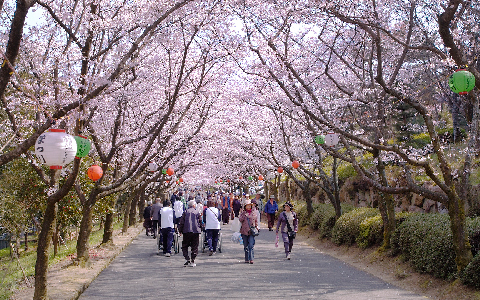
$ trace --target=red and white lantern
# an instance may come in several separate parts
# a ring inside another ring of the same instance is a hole
[[[149,172],[153,173],[158,170],[158,165],[154,162],[150,162],[147,168]]]
[[[62,129],[50,129],[38,137],[35,144],[35,153],[38,159],[44,164],[50,167],[50,169],[62,169],[66,165],[74,160],[77,150],[77,145],[74,137],[68,134]]]

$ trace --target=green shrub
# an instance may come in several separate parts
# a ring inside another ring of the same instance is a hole
[[[378,209],[370,208],[358,208],[343,214],[337,221],[332,230],[332,240],[335,244],[339,245],[344,244],[350,245],[354,243],[360,231],[360,224],[366,219],[378,215],[379,213]]]
[[[478,255],[476,254],[480,252],[480,217],[475,217],[477,218],[467,218],[467,227],[469,240],[471,247],[471,249],[473,256]]]
[[[455,274],[456,270],[455,257],[455,253],[453,249],[452,233],[451,233],[449,216],[445,214],[413,214],[404,220],[396,229],[391,240],[391,245],[395,253],[403,253],[406,259],[410,260],[413,266],[417,271],[432,274],[437,277],[442,278],[448,278]]]
[[[367,248],[367,247],[379,244],[383,241],[383,220],[380,215],[378,215],[373,217],[365,219],[360,225],[360,231],[358,236],[356,240],[357,245],[362,248]],[[396,226],[397,226],[401,223],[413,213],[402,212],[395,214]]]
[[[480,289],[480,253],[478,253],[462,273],[461,278],[462,282],[466,285],[474,287],[478,289]]]
[[[317,230],[325,220],[331,217],[335,218],[335,211],[334,207],[330,204],[320,204],[316,206],[312,215],[309,222],[312,229]]]
[[[300,204],[294,205],[295,212],[297,213],[298,222],[300,227],[308,225],[309,221],[309,218],[307,218],[307,208],[305,203]]]

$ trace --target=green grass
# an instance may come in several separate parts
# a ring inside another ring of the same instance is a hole
[[[24,281],[24,277],[21,266],[25,270],[25,274],[29,277],[34,276],[35,271],[36,253],[36,245],[29,245],[29,251],[20,253],[19,260],[10,258],[10,252],[9,248],[0,250],[0,299],[9,299],[18,285],[20,283]],[[53,247],[51,246],[49,250],[49,265],[55,264],[70,255],[75,254],[76,250],[76,240],[66,241],[66,246],[62,244],[58,247],[58,252],[56,257],[53,256]],[[97,226],[90,236],[89,243],[91,247],[95,247],[101,243],[103,236],[103,229],[99,230]],[[114,229],[120,229],[122,226],[122,222],[114,223]]]

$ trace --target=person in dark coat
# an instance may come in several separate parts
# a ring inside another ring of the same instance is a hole
[[[147,237],[149,235],[149,231],[152,227],[152,220],[151,216],[152,208],[152,201],[148,201],[147,204],[148,205],[144,210],[143,215],[144,219],[144,223],[143,225],[146,229],[146,233]]]
[[[181,236],[183,233],[182,248],[182,253],[186,260],[184,265],[185,267],[189,266],[194,267],[196,266],[195,259],[198,253],[199,240],[199,236],[201,232],[201,224],[202,220],[200,214],[196,208],[196,200],[190,200],[187,204],[187,209],[182,215],[179,221],[178,226],[178,230]],[[191,249],[191,254],[189,258],[188,251],[189,246]]]
[[[234,214],[235,217],[238,217],[239,215],[240,210],[242,206],[241,202],[240,201],[236,195],[233,201],[232,206],[232,207]]]

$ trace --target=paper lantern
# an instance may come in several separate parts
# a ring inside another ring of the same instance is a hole
[[[172,168],[168,168],[166,172],[168,176],[172,176],[174,173],[174,169]]]
[[[258,178],[259,181],[263,181],[264,179],[265,178],[261,175],[259,175]]]
[[[219,182],[215,181],[215,185],[216,184]]]
[[[254,177],[250,176],[249,175],[248,180],[252,181],[250,180],[253,180],[253,178]]]
[[[165,181],[167,184],[171,182],[169,181]]]
[[[230,179],[228,179],[227,182],[230,183]]]
[[[278,167],[277,172],[279,173],[283,173],[283,168],[282,167]]]
[[[238,177],[240,178],[238,179],[243,180],[243,177],[241,176]]]
[[[179,180],[179,182],[183,182],[182,183],[184,182],[183,178],[180,177]]]
[[[448,83],[452,91],[461,95],[465,95],[475,87],[475,79],[474,75],[470,72],[464,69],[457,69],[450,77]]]
[[[315,143],[319,144],[320,145],[325,143],[325,136],[323,135],[317,135],[315,138]]]
[[[223,183],[223,180],[220,180],[220,183]]]
[[[93,165],[87,170],[87,174],[90,179],[94,181],[96,181],[102,177],[103,175],[103,171],[101,167],[97,165]]]
[[[153,173],[153,172],[157,171],[158,167],[158,165],[154,162],[150,162],[147,168],[148,171]]]
[[[167,169],[162,169],[162,174],[166,175],[167,173]]]
[[[87,156],[91,148],[91,144],[89,140],[85,137],[80,135],[74,137],[77,147],[77,151],[75,157],[76,158],[78,159]]]
[[[62,169],[63,166],[73,161],[77,152],[77,145],[74,137],[65,133],[65,130],[59,129],[51,129],[47,132],[45,132],[38,137],[35,144],[35,154],[42,163],[50,167],[50,169]]]
[[[295,161],[292,162],[292,166],[295,170],[296,169],[300,166],[300,163],[299,162],[295,160]]]
[[[328,132],[326,136],[325,137],[325,145],[327,145],[329,147],[333,147],[337,145],[339,141],[339,137],[338,134],[331,132],[329,134]]]

